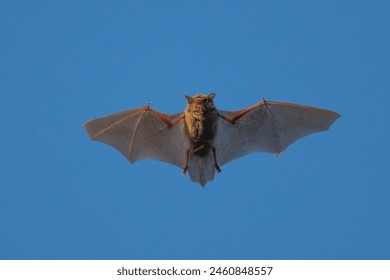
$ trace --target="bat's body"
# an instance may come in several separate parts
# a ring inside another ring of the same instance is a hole
[[[232,160],[253,152],[269,152],[278,155],[291,144],[300,138],[313,133],[327,130],[340,115],[331,111],[306,106],[287,103],[264,101],[242,110],[233,112],[217,110],[213,101],[215,94],[204,95],[199,94],[192,97],[186,96],[188,103],[184,113],[174,114],[164,114],[152,109],[148,106],[129,110],[90,121],[84,125],[91,139],[100,141],[110,145],[117,149],[129,159],[132,163],[142,158],[148,158],[163,161],[181,167],[184,174],[188,171],[192,181],[199,183],[203,186],[214,178],[215,171],[221,172],[220,166]]]
[[[188,103],[187,107],[184,112],[185,124],[190,138],[194,146],[194,151],[202,153],[201,152],[208,147],[210,143],[214,139],[217,129],[218,112],[214,105],[212,100],[215,95],[209,95],[206,99],[204,96],[198,95],[199,96],[192,97],[186,96]]]
[[[215,149],[213,143],[217,130],[218,112],[214,105],[213,100],[216,94],[211,94],[207,96],[201,95],[193,96],[195,97],[186,96],[188,103],[187,107],[184,112],[185,126],[192,143],[191,147],[188,148],[186,152],[186,162],[182,173],[185,174],[188,168],[188,162],[191,151],[193,155],[192,159],[198,159],[198,164],[201,170],[206,163],[207,160],[213,162],[215,169],[219,172],[221,172],[216,160]],[[210,173],[214,174],[214,170]],[[212,158],[212,161],[208,158]]]

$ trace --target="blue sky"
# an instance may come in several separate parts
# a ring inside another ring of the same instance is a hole
[[[0,96],[2,127],[0,166],[1,173],[0,198],[0,259],[390,259],[389,115],[390,63],[388,1],[1,1],[0,6]],[[91,119],[153,102],[152,107],[167,114],[184,111],[186,103],[184,96],[200,93],[216,92],[215,104],[219,109],[236,110],[253,104],[263,99],[291,102],[333,110],[343,115],[328,132],[316,134],[296,142],[278,158],[268,154],[253,154],[225,165],[222,172],[203,189],[181,173],[179,168],[155,161],[140,161],[132,165],[117,151],[101,143],[90,141],[81,125]]]

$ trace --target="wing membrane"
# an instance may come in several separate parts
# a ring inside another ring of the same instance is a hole
[[[147,107],[128,110],[87,122],[84,126],[90,137],[90,139],[102,142],[112,146],[122,153],[132,163],[140,159],[151,159],[163,161],[180,167],[184,167],[186,156],[185,151],[189,144],[189,140],[186,135],[183,119],[179,120],[183,114],[175,114],[171,115],[158,112]]]
[[[306,106],[288,103],[276,102],[263,102],[256,105],[240,111],[228,112],[230,111],[219,111],[220,117],[218,121],[218,129],[214,143],[216,150],[218,162],[221,165],[239,157],[255,152],[269,152],[277,155],[284,151],[287,147],[297,140],[305,136],[318,132],[327,130],[340,115],[332,111]]]

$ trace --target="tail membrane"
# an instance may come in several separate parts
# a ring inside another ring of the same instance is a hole
[[[188,161],[188,169],[190,177],[192,181],[200,183],[203,187],[210,181],[214,180],[215,168],[215,163],[213,154],[212,149],[208,149],[200,153],[195,153],[191,155]]]

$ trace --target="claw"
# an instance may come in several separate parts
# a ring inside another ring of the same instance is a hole
[[[186,153],[186,159],[185,164],[182,171],[182,174],[185,175],[188,170],[188,166],[189,152],[190,152],[189,148],[187,148]]]
[[[216,171],[218,172],[216,173],[221,173],[221,170],[217,163],[216,152],[215,147],[213,147],[213,154],[215,166]]]

